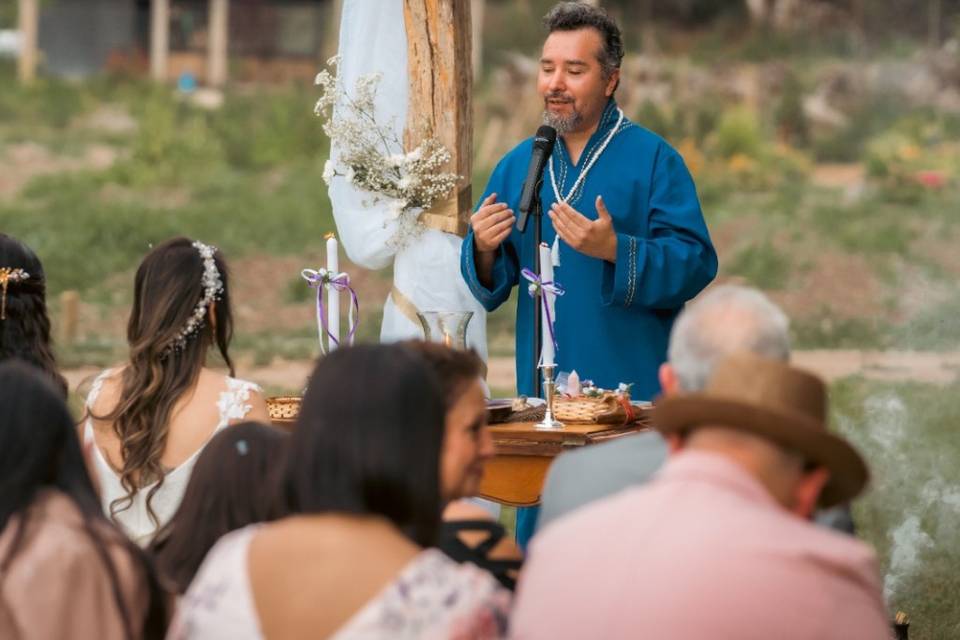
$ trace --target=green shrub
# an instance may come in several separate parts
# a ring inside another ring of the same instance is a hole
[[[737,107],[725,111],[721,117],[712,137],[711,146],[720,157],[730,158],[736,155],[742,155],[752,159],[759,157],[763,144],[763,134],[756,115],[751,111],[743,107]]]
[[[786,284],[789,278],[791,270],[790,258],[783,252],[779,250],[769,241],[750,245],[736,253],[732,260],[725,266],[728,274],[742,277],[752,285],[765,290],[773,290],[782,289]]]

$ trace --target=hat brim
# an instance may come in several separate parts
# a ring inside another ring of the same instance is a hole
[[[869,476],[867,466],[857,451],[846,441],[828,432],[817,423],[805,416],[788,414],[732,400],[725,400],[699,393],[660,399],[656,406],[652,418],[654,428],[664,434],[679,434],[701,425],[717,425],[751,433],[771,440],[782,446],[795,450],[811,461],[822,465],[829,470],[830,476],[820,496],[820,506],[829,507],[851,500],[865,489]]]

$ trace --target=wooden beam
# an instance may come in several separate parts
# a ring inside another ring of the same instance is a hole
[[[38,54],[37,44],[38,34],[38,0],[18,0],[18,26],[20,37],[20,49],[18,61],[18,77],[21,83],[28,84],[35,80]]]
[[[457,233],[465,233],[467,222],[473,205],[471,191],[472,145],[472,85],[470,0],[404,0],[404,14],[408,45],[409,98],[404,143],[406,150],[414,149],[423,139],[425,131],[430,131],[450,151],[452,159],[447,169],[461,176],[457,189],[448,202],[434,207],[429,215],[446,217]]]
[[[228,20],[229,0],[209,0],[208,27],[208,49],[207,82],[210,86],[221,87],[226,83],[228,72]]]
[[[169,0],[151,0],[151,12],[150,27],[151,31],[150,48],[150,69],[151,79],[157,82],[167,81],[168,68],[170,11]]]
[[[471,59],[473,71],[473,77],[476,79],[482,75],[483,33],[483,29],[486,0],[471,0],[471,21],[472,55]]]
[[[322,57],[321,64],[325,65],[326,61],[337,54],[339,45],[339,34],[342,17],[342,10],[343,0],[330,0],[329,5],[329,17],[321,45]]]

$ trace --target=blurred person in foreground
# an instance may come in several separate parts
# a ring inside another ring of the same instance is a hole
[[[506,536],[505,530],[486,509],[467,500],[478,495],[485,464],[494,454],[493,441],[487,425],[487,413],[482,374],[482,360],[472,351],[455,350],[433,342],[408,341],[403,344],[422,356],[433,369],[440,383],[446,409],[443,448],[441,456],[441,475],[442,495],[445,505],[438,548],[459,562],[471,562],[493,574],[502,585],[512,590],[515,586],[516,576],[522,562],[522,554],[516,544]]]
[[[58,370],[52,347],[51,326],[46,303],[46,277],[41,261],[31,249],[15,238],[0,232],[0,361],[16,358],[35,366],[51,379],[63,396],[67,396],[67,383]]]
[[[165,600],[144,553],[104,518],[87,469],[74,424],[62,397],[62,389],[50,382],[48,373],[13,359],[0,364],[0,572],[0,638],[19,639],[89,638],[98,640],[162,638],[166,621]]]
[[[703,390],[716,363],[725,356],[740,351],[746,351],[765,358],[786,362],[790,356],[789,320],[783,311],[758,290],[736,285],[720,285],[711,288],[685,307],[675,322],[670,337],[667,362],[660,366],[659,376],[664,395],[668,397],[681,392],[696,392]],[[667,459],[667,443],[657,431],[651,430],[563,454],[554,461],[548,472],[544,487],[538,531],[562,516],[584,505],[650,479]],[[816,522],[849,533],[855,532],[848,505],[817,512]]]
[[[866,485],[869,471],[859,454],[844,440],[827,432],[827,391],[820,378],[778,362],[740,352],[717,363],[704,391],[667,397],[655,408],[654,425],[670,442],[671,457],[654,481],[584,507],[547,528],[535,539],[519,587],[511,630],[515,638],[640,637],[674,639],[735,638],[739,640],[876,639],[890,636],[874,551],[862,542],[809,522],[817,505],[832,506],[856,497]]]
[[[223,535],[253,523],[271,521],[285,514],[282,503],[276,494],[275,477],[284,460],[289,435],[285,432],[258,422],[244,422],[216,434],[201,452],[194,467],[178,510],[164,528],[160,530],[150,548],[160,574],[169,590],[178,594],[185,593],[207,553]]]
[[[268,637],[393,638],[498,638],[504,633],[510,596],[488,573],[469,564],[458,564],[436,549],[442,508],[441,463],[446,413],[439,380],[424,359],[402,345],[362,345],[338,349],[320,360],[313,372],[291,440],[283,480],[292,515],[274,523],[250,526],[227,535],[211,550],[181,604],[169,636],[174,639],[222,637],[238,640]]]
[[[93,450],[92,465],[100,485],[103,510],[138,544],[146,547],[178,508],[198,454],[216,432],[245,419],[269,421],[265,402],[257,385],[234,377],[234,367],[228,351],[233,332],[228,270],[222,255],[215,247],[185,238],[173,238],[153,248],[142,261],[135,275],[132,307],[127,329],[129,359],[124,365],[105,371],[95,379],[86,401],[87,416],[82,427],[84,440]],[[214,345],[227,368],[227,373],[208,367],[207,359]]]

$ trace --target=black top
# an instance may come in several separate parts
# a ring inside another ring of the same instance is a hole
[[[514,590],[516,582],[514,576],[523,563],[519,560],[497,560],[489,558],[489,554],[506,534],[504,527],[493,520],[455,520],[457,521],[443,521],[438,546],[440,550],[457,562],[470,562],[489,572],[506,588]],[[468,546],[458,535],[461,531],[474,531],[485,532],[489,535],[477,545],[473,547]]]

